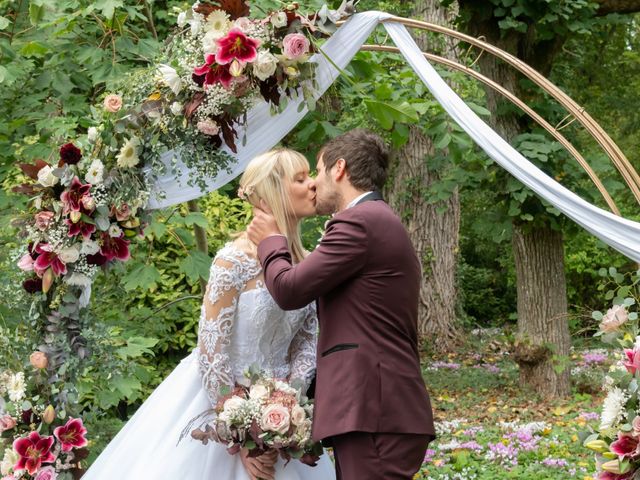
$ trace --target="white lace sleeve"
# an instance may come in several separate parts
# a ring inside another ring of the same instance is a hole
[[[233,387],[235,382],[229,356],[229,348],[235,315],[239,296],[248,280],[257,275],[260,270],[259,264],[241,251],[231,246],[227,246],[219,251],[211,266],[210,276],[202,307],[198,336],[199,358],[199,366],[203,387],[206,391],[211,402],[215,405],[220,394],[220,389],[225,386]]]
[[[299,380],[303,382],[303,393],[305,392],[310,383],[316,368],[317,334],[318,325],[315,305],[311,305],[307,308],[307,312],[305,320],[291,342],[290,351],[291,369],[290,380]]]

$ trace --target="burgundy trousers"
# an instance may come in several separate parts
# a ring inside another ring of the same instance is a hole
[[[344,434],[330,437],[334,452],[337,480],[412,480],[414,475],[421,467],[428,444],[434,437],[429,435],[384,433],[351,432]]]

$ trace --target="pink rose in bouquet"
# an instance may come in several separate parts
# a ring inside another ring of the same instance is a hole
[[[289,411],[285,406],[278,404],[268,405],[262,412],[261,423],[261,428],[266,431],[270,431],[282,434],[284,434],[288,431],[290,424],[290,415]]]
[[[9,415],[7,414],[6,414],[1,417],[0,418],[0,433],[9,430],[13,429],[16,425],[17,423],[15,419]]]
[[[297,60],[309,52],[310,43],[306,36],[299,33],[293,33],[285,36],[283,40],[283,52],[286,57],[292,60]]]

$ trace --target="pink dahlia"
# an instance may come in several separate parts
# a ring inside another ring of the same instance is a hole
[[[248,37],[238,28],[232,28],[225,37],[217,40],[218,49],[215,55],[215,58],[218,64],[225,65],[230,63],[235,59],[243,63],[249,63],[254,61],[257,56],[257,49],[260,44],[259,40]]]
[[[55,456],[51,453],[51,449],[54,443],[54,438],[50,436],[43,437],[37,432],[31,432],[27,437],[23,437],[14,441],[13,447],[20,457],[13,470],[26,470],[30,475],[34,475],[43,463],[51,463],[55,461]]]
[[[60,441],[62,452],[69,452],[74,448],[80,448],[86,446],[88,442],[85,436],[87,432],[86,428],[85,428],[81,419],[70,418],[68,422],[63,426],[57,427],[54,431],[54,435]]]

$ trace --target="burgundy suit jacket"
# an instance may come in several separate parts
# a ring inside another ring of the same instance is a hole
[[[263,266],[266,286],[281,308],[288,310],[301,308],[318,298],[319,333],[313,435],[317,440],[352,431],[394,433],[435,434],[430,401],[421,374],[418,349],[417,328],[418,303],[421,274],[420,265],[405,228],[387,204],[382,201],[366,201],[337,214],[328,222],[325,234],[318,247],[301,263],[294,265],[284,236],[271,236],[260,242],[258,255]]]

